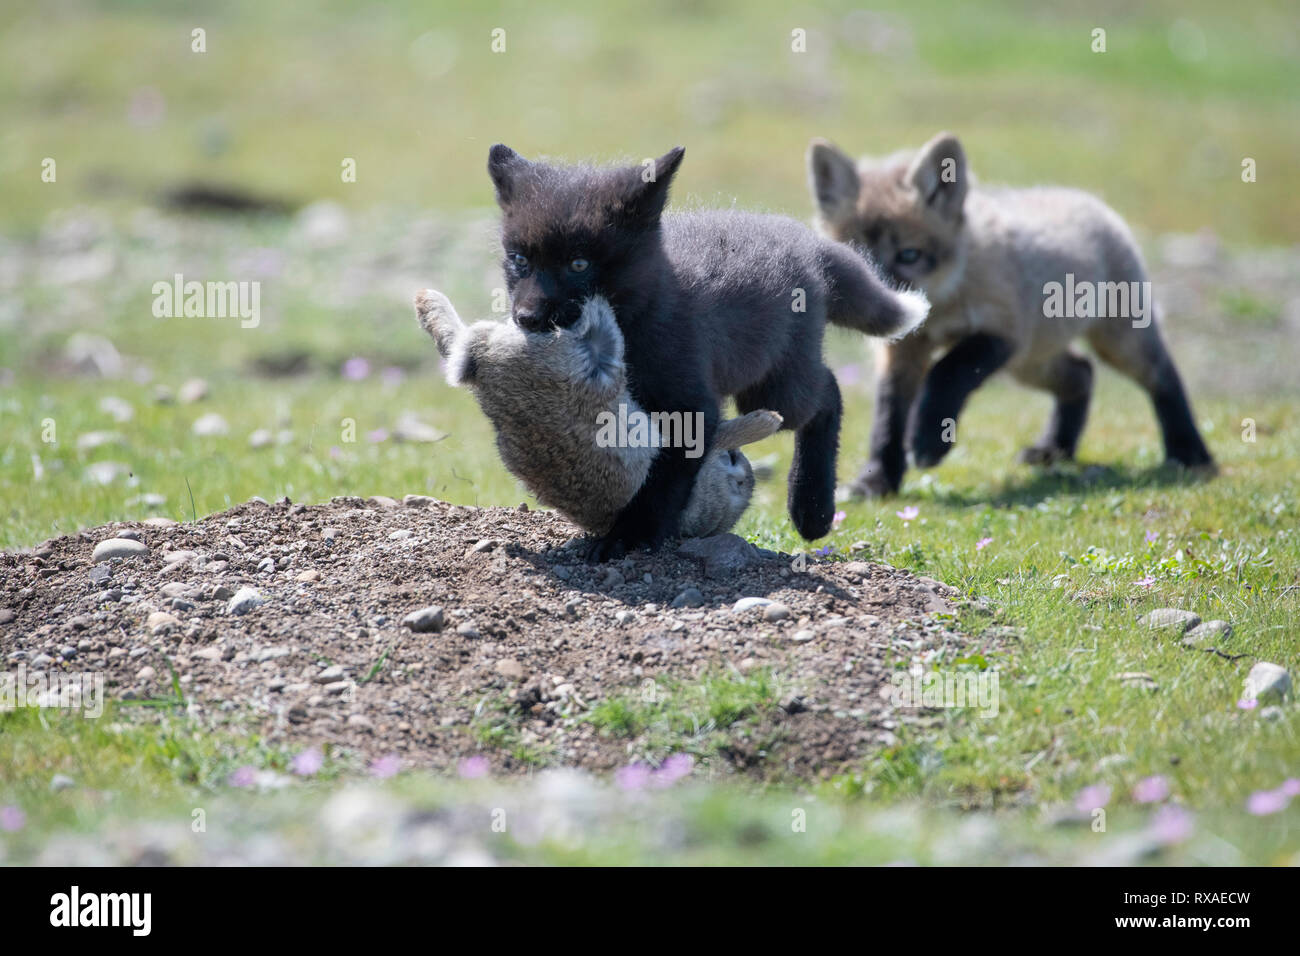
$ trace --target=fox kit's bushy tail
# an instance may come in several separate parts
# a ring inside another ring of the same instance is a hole
[[[895,339],[905,336],[923,323],[929,312],[929,303],[924,294],[918,291],[903,291],[891,289],[876,273],[869,260],[848,246],[827,241],[823,246],[824,268],[831,287],[828,305],[828,320],[833,324],[857,330],[871,336]]]

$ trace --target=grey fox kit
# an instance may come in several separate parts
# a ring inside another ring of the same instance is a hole
[[[509,322],[479,322],[466,327],[444,295],[426,289],[416,297],[417,319],[446,359],[449,383],[469,387],[496,430],[498,448],[505,466],[545,504],[554,507],[589,533],[604,534],[644,482],[659,449],[651,442],[607,442],[609,417],[637,418],[643,411],[628,392],[623,337],[607,300],[592,296],[581,307],[578,319],[568,328],[530,333]],[[696,479],[679,527],[685,537],[703,537],[729,531],[749,504],[755,481],[748,460],[736,449],[777,432],[781,416],[763,409],[719,424]]]
[[[1180,378],[1154,322],[1149,283],[1137,245],[1120,216],[1089,193],[1064,188],[984,189],[972,182],[960,142],[950,134],[939,134],[918,151],[857,163],[825,141],[814,141],[808,152],[809,180],[823,233],[867,251],[894,280],[925,292],[932,306],[928,322],[911,337],[883,344],[878,354],[878,381],[870,460],[852,487],[860,495],[880,495],[898,491],[909,455],[921,468],[936,465],[953,446],[956,419],[969,393],[1002,367],[1022,383],[1052,393],[1056,405],[1042,438],[1021,453],[1022,460],[1040,464],[1073,457],[1086,419],[1093,381],[1092,362],[1070,346],[1082,334],[1100,358],[1147,390],[1161,427],[1167,459],[1189,466],[1212,468],[1212,459],[1197,430]]]

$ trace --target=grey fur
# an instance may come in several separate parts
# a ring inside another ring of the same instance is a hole
[[[642,410],[628,391],[623,338],[607,300],[594,296],[583,305],[580,318],[570,328],[540,333],[526,333],[512,322],[479,322],[466,327],[445,295],[426,289],[416,296],[416,317],[448,362],[448,382],[469,387],[496,431],[498,448],[505,466],[545,504],[557,509],[581,528],[594,534],[605,533],[645,480],[658,449],[653,447],[602,447],[596,442],[601,412],[617,414],[621,403],[630,413]],[[755,482],[748,460],[736,449],[777,432],[783,419],[772,411],[758,410],[719,425],[681,520],[682,536],[703,537],[729,531],[749,504]]]

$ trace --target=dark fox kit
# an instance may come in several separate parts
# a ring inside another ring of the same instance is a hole
[[[598,294],[609,300],[625,339],[629,391],[647,412],[702,413],[705,425],[704,446],[710,447],[724,397],[733,396],[741,414],[764,408],[778,412],[796,436],[787,507],[796,529],[808,540],[827,534],[832,522],[841,401],[836,381],[821,359],[826,321],[878,336],[901,336],[924,320],[928,308],[922,295],[891,291],[860,255],[788,218],[726,211],[663,214],[671,182],[685,151],[679,147],[643,167],[553,166],[524,159],[502,144],[490,150],[488,167],[503,214],[504,265],[514,321],[527,332],[569,327],[578,319],[584,300]],[[703,458],[686,456],[684,448],[663,448],[643,485],[607,534],[592,545],[591,558],[603,560],[635,547],[657,547],[675,534]]]

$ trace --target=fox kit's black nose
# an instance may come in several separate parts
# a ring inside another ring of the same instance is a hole
[[[513,318],[516,324],[523,330],[529,332],[540,332],[549,327],[550,321],[544,313],[523,309],[516,309],[513,313]]]

